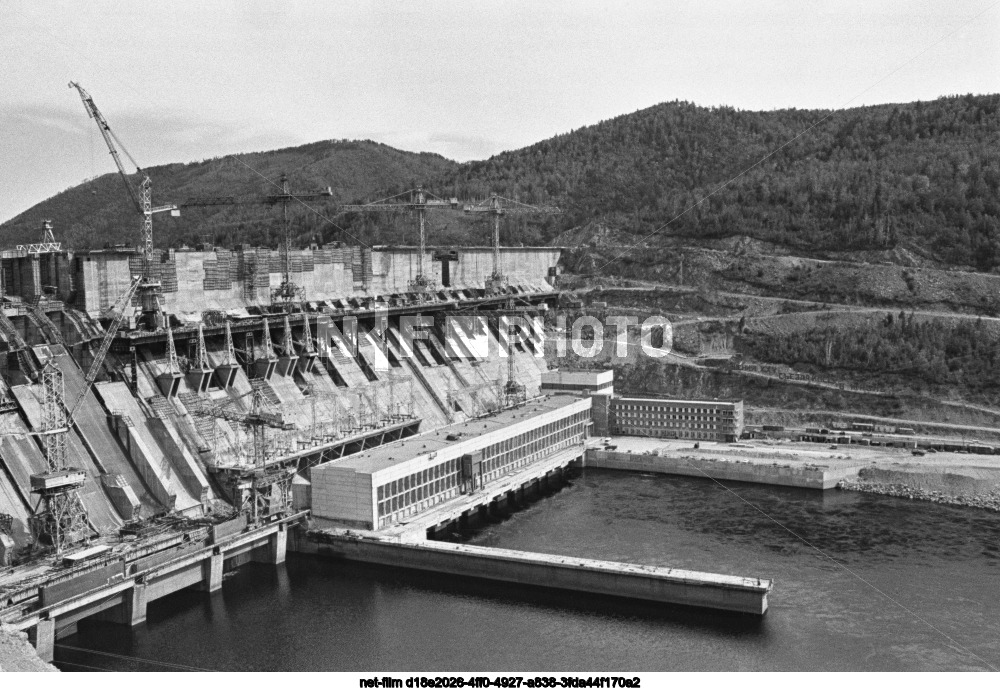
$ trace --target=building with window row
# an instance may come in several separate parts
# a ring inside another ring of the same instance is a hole
[[[606,404],[609,434],[716,441],[735,441],[739,439],[743,429],[743,402],[680,400],[646,397],[632,397],[615,396],[595,398],[595,405]]]
[[[532,401],[525,405],[487,417],[456,424],[320,465],[311,470],[313,517],[331,520],[344,526],[367,529],[384,528],[451,498],[485,487],[506,475],[571,447],[582,447],[590,422],[591,400],[587,397],[556,395]]]
[[[621,435],[713,441],[737,441],[743,432],[743,402],[683,400],[652,396],[641,397],[616,395],[613,389],[614,370],[554,370],[542,374],[542,392],[573,393],[592,397],[592,413],[594,435]]]

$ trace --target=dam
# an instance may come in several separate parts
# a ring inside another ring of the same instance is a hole
[[[75,253],[33,245],[3,252],[0,340],[8,356],[0,361],[0,620],[8,630],[26,632],[42,660],[52,660],[54,643],[88,619],[133,626],[143,622],[148,603],[183,589],[217,592],[223,574],[249,562],[281,565],[288,551],[606,595],[763,615],[772,586],[769,580],[477,549],[460,549],[432,540],[447,528],[501,505],[512,505],[582,461],[594,403],[585,391],[545,392],[544,315],[557,303],[560,248],[500,248],[499,255],[511,273],[497,286],[491,248],[416,248],[334,246],[292,250],[287,262],[301,301],[280,300],[276,288],[288,284],[281,253],[265,248],[155,250],[150,264],[128,247]],[[520,333],[510,328],[510,310],[528,321]],[[434,279],[413,283],[419,266]]]

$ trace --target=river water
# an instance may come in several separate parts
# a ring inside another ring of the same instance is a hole
[[[133,631],[114,625],[93,625],[56,644],[57,665],[65,670],[173,670],[183,666],[219,670],[498,671],[852,670],[962,670],[1000,668],[1000,514],[851,492],[817,492],[698,479],[586,470],[562,490],[466,538],[476,544],[775,579],[768,614],[758,619],[545,591],[291,555],[285,566],[246,565],[228,577],[220,594],[182,592],[149,605],[148,622]]]

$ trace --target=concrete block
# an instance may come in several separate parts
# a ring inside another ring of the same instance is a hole
[[[51,663],[54,658],[55,630],[55,620],[51,619],[43,619],[38,622],[36,626],[29,631],[29,639],[34,646],[39,657],[44,662]]]
[[[202,580],[191,587],[193,590],[211,593],[220,590],[222,586],[222,580],[224,560],[224,556],[220,553],[211,555],[202,564]]]

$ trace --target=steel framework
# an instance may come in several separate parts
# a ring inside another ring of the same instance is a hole
[[[139,247],[142,257],[142,282],[140,286],[140,302],[143,313],[157,325],[160,314],[159,296],[161,284],[152,274],[152,256],[154,248],[152,214],[168,211],[173,215],[179,215],[178,206],[170,204],[154,207],[152,203],[152,182],[111,129],[107,121],[96,105],[89,93],[77,82],[70,82],[68,87],[77,89],[89,117],[94,119],[113,159],[128,194],[136,210],[143,218],[140,234],[140,243]],[[132,183],[119,154],[118,148],[124,153],[136,170],[143,178],[137,191]]]
[[[502,272],[500,253],[500,241],[499,234],[501,216],[555,215],[563,213],[557,206],[542,206],[526,204],[500,196],[494,193],[487,200],[464,206],[464,212],[468,214],[489,214],[494,218],[492,244],[492,260],[493,270],[491,275],[486,282],[486,295],[495,295],[505,292],[509,284],[509,278]]]
[[[231,206],[242,205],[282,205],[283,232],[282,247],[282,264],[283,274],[282,283],[272,293],[272,301],[288,305],[304,299],[304,290],[293,283],[291,276],[291,234],[288,210],[289,203],[293,201],[303,202],[307,200],[314,200],[332,196],[332,188],[328,187],[320,189],[295,192],[290,191],[287,175],[283,172],[280,178],[281,192],[277,194],[245,197],[231,196],[190,198],[179,206],[184,207]]]
[[[431,292],[435,289],[437,283],[424,273],[424,258],[426,251],[425,211],[437,209],[456,209],[459,204],[458,199],[445,200],[419,187],[379,201],[362,204],[348,204],[339,206],[338,213],[355,212],[379,212],[404,211],[416,212],[418,218],[419,250],[417,274],[409,282],[408,287],[411,292],[423,294]]]

